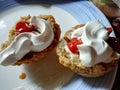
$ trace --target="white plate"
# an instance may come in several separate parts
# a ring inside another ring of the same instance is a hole
[[[55,50],[53,50],[50,55],[47,56],[44,60],[27,65],[15,66],[7,66],[9,67],[0,66],[0,90],[57,90],[61,88],[61,90],[106,90],[111,89],[115,78],[117,67],[110,73],[102,77],[92,79],[83,77],[75,74],[70,70],[65,68],[61,65],[58,63],[58,59],[55,53]],[[81,24],[85,23],[92,20],[98,20],[102,23],[107,27],[111,27],[108,21],[104,15],[90,2],[88,1],[70,0],[66,0],[66,3],[62,0],[55,1],[53,0],[44,1],[40,0],[31,0],[33,1],[21,0],[6,0],[8,1],[1,0],[0,3],[0,12],[1,10],[0,17],[0,44],[6,40],[7,38],[8,32],[12,25],[18,20],[20,16],[24,16],[29,14],[33,16],[33,15],[46,14],[52,14],[55,18],[57,22],[58,23],[59,23],[61,27],[62,33],[61,37],[64,35],[65,31],[69,29],[73,26],[80,23]],[[27,77],[23,80],[19,79],[19,75],[23,72],[26,73]],[[44,3],[48,2],[47,3],[47,4]]]

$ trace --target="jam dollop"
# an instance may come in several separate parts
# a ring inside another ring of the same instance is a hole
[[[19,21],[18,23],[17,21],[16,28],[16,35],[19,35],[20,33],[27,32],[31,32],[34,28],[34,26],[32,25],[29,24],[31,23],[24,21]]]
[[[83,43],[81,39],[78,40],[77,38],[72,38],[70,42],[69,41],[67,45],[68,47],[72,53],[79,53],[78,50],[77,45],[79,45]]]

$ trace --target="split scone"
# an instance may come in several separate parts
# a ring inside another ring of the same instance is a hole
[[[5,66],[10,65],[19,65],[28,63],[33,62],[39,60],[47,55],[50,51],[56,47],[59,41],[61,30],[60,31],[60,26],[56,23],[55,18],[51,15],[45,15],[33,16],[28,15],[28,16],[21,17],[19,21],[13,26],[9,33],[9,35],[8,40],[1,45],[0,54],[0,64]]]
[[[114,69],[114,68],[117,64],[120,56],[115,45],[115,44],[118,45],[117,39],[113,37],[110,37],[110,34],[112,30],[112,28],[105,28],[100,22],[96,20],[97,21],[93,21],[86,23],[88,24],[82,25],[77,25],[70,30],[67,31],[62,39],[59,43],[57,47],[56,52],[59,58],[59,62],[66,67],[70,68],[72,70],[78,74],[87,77],[97,77],[102,76],[107,73]]]

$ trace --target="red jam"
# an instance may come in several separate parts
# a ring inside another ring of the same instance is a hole
[[[69,41],[67,45],[71,52],[76,54],[80,53],[78,51],[77,45],[83,44],[82,40],[81,39],[79,40],[76,38],[72,38],[70,42]]]
[[[112,31],[112,28],[111,27],[107,27],[109,28],[106,28],[108,32],[109,35]]]
[[[16,25],[16,33],[17,35],[24,32],[31,32],[34,28],[34,26],[29,24],[28,22],[24,21],[19,21]]]

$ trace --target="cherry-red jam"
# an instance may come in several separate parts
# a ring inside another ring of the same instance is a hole
[[[72,53],[78,54],[78,50],[77,45],[83,44],[83,43],[81,39],[79,40],[76,38],[72,38],[70,42],[69,41],[67,45],[68,47]]]
[[[24,32],[31,32],[34,28],[34,26],[29,24],[28,22],[24,21],[19,21],[16,25],[16,33],[17,35]]]

